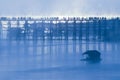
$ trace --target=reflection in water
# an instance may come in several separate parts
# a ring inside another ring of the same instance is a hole
[[[107,55],[109,56],[106,57],[110,57],[109,55],[113,55],[110,53],[113,52],[117,52],[119,49],[119,45],[117,43],[113,43],[97,42],[91,42],[87,43],[89,42],[76,41],[68,40],[70,41],[60,40],[54,40],[50,41],[1,41],[1,47],[0,45],[1,52],[1,56],[8,56],[10,57],[15,56],[19,58],[24,57],[26,57],[27,60],[27,57],[39,57],[35,59],[41,59],[45,58],[43,59],[50,61],[48,60],[56,59],[54,60],[58,59],[62,59],[60,60],[64,59],[66,60],[72,57],[72,58],[76,59],[77,58],[83,57],[80,55],[87,50],[97,50],[101,52],[103,56],[102,56],[103,58],[106,54]],[[113,53],[114,55],[117,53]]]
[[[120,54],[119,53],[119,43],[95,42],[87,42],[81,41],[67,40],[69,41],[61,40],[56,40],[48,41],[50,40],[47,40],[43,41],[0,41],[0,61],[0,65],[1,71],[28,71],[36,72],[36,71],[40,72],[44,72],[46,76],[49,74],[45,73],[47,71],[52,71],[54,72],[50,75],[52,76],[57,73],[53,73],[57,71],[58,71],[57,74],[60,71],[69,71],[73,70],[73,73],[70,74],[74,74],[74,70],[80,71],[83,70],[83,74],[89,74],[89,68],[91,69],[92,68],[94,70],[93,66],[91,67],[91,65],[87,66],[88,68],[84,67],[86,69],[80,68],[84,66],[85,66],[87,62],[81,62],[80,60],[82,57],[82,53],[86,51],[87,50],[97,50],[101,52],[102,58],[101,65],[104,64],[104,65],[108,64],[111,65],[116,64],[120,64],[119,59]],[[16,74],[16,76],[20,75],[22,74]],[[53,80],[55,79],[57,78],[53,77]],[[96,73],[93,72],[94,76]],[[100,69],[100,64],[98,65]],[[27,76],[27,78],[26,80],[29,78]],[[45,78],[46,77],[41,77],[44,78]],[[94,78],[90,79],[92,80]],[[1,79],[1,75],[0,77]],[[82,79],[84,79],[85,77]],[[42,79],[44,80],[46,79]],[[41,74],[42,76],[42,73]]]

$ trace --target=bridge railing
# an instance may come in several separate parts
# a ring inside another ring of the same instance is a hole
[[[0,39],[18,40],[40,40],[70,40],[68,39],[77,40],[88,40],[88,41],[92,40],[109,41],[119,41],[120,39],[119,34],[120,36],[120,27],[119,29],[120,23],[120,18],[118,17],[114,18],[96,17],[83,18],[77,17],[72,17],[64,18],[66,17],[61,18],[57,17],[44,18],[40,18],[24,17],[13,17],[9,18],[5,17],[1,17],[0,20]]]

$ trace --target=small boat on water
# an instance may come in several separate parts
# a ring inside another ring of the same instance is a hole
[[[88,61],[93,62],[97,62],[101,61],[101,53],[99,51],[95,50],[89,50],[85,52],[81,55],[85,56],[85,58],[83,59],[80,60],[82,61]]]

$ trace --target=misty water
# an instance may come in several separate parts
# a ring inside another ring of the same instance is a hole
[[[0,43],[0,80],[119,80],[120,78],[120,55],[119,51],[120,51],[119,43],[115,42],[114,43],[110,42],[88,42],[76,40],[67,40],[69,41],[61,40],[56,40],[48,41],[50,40],[40,41],[27,41],[29,40],[23,41],[24,40],[18,41],[11,41],[1,40]],[[83,59],[82,53],[86,51],[87,50],[96,50],[100,51],[102,56],[100,57],[102,58],[101,62],[97,63],[91,63],[84,61],[80,61],[80,59]]]

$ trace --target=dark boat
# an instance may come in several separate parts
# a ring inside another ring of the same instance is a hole
[[[95,50],[89,50],[85,52],[81,55],[85,56],[85,58],[83,59],[80,60],[82,61],[88,61],[93,62],[97,62],[101,61],[101,53],[99,51]]]

